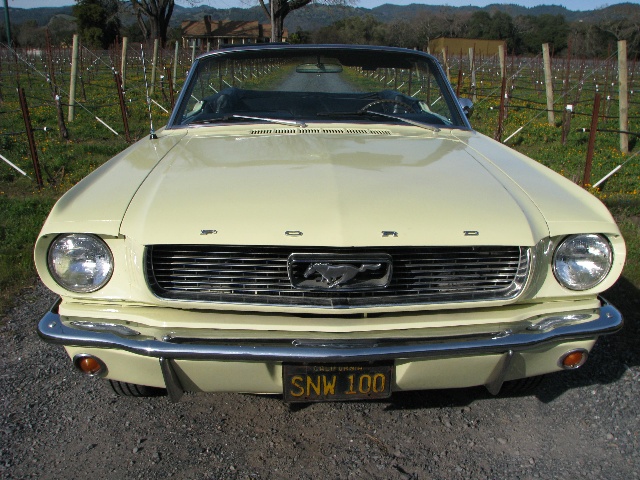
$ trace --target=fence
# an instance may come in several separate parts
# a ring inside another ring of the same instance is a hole
[[[640,76],[638,61],[634,60],[620,70],[618,51],[603,59],[584,59],[570,52],[565,58],[523,57],[504,55],[484,56],[466,52],[439,52],[440,58],[458,96],[473,98],[475,105],[472,123],[476,129],[516,148],[578,182],[590,184],[617,169],[614,176],[624,179],[611,182],[614,190],[624,194],[636,192],[639,176],[635,154],[625,155],[624,136],[632,151],[636,144],[640,106],[638,95]],[[38,171],[39,155],[47,163],[46,148],[41,145],[43,138],[52,142],[74,141],[74,136],[86,139],[95,136],[116,138],[123,146],[149,133],[149,115],[158,122],[166,120],[183,81],[192,63],[195,51],[176,46],[161,50],[157,43],[142,46],[123,39],[122,43],[107,51],[94,51],[75,43],[69,48],[51,47],[41,50],[0,48],[0,154],[6,165],[0,167],[0,179],[13,180],[5,171],[31,175],[40,186],[46,183]],[[584,175],[589,154],[596,161],[589,177]],[[25,91],[21,110],[19,100],[21,88]],[[621,129],[625,115],[629,126]],[[626,112],[619,108],[626,98]],[[600,100],[594,111],[594,102],[598,96]],[[26,115],[30,116],[31,127],[27,125]],[[594,141],[590,154],[587,146]],[[45,172],[49,182],[53,176]],[[621,130],[629,134],[620,136]],[[551,99],[548,86],[553,92]]]

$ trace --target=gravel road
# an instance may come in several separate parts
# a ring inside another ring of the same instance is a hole
[[[371,403],[323,403],[292,409],[276,397],[230,394],[186,394],[180,403],[171,405],[165,397],[142,399],[116,397],[104,381],[84,377],[74,371],[62,348],[40,342],[35,332],[36,323],[55,298],[40,283],[22,293],[18,306],[0,321],[0,335],[3,346],[0,364],[0,477],[52,479],[117,478],[239,479],[344,478],[424,479],[524,479],[537,478],[632,479],[640,476],[640,363],[639,292],[623,279],[606,296],[625,313],[626,325],[623,333],[600,339],[588,363],[580,370],[549,375],[535,394],[493,398],[483,388],[395,394],[390,400]]]

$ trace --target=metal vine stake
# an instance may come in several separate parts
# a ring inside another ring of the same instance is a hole
[[[148,109],[150,125],[150,139],[156,139],[158,138],[156,134],[154,129],[152,116],[151,105],[151,100],[149,90],[149,84],[148,86],[146,67],[144,49],[142,42],[141,44],[141,56],[143,69],[144,81],[145,79],[146,98]]]

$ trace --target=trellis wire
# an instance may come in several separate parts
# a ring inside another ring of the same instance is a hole
[[[32,70],[37,73],[41,76],[49,83],[49,77],[40,71],[33,65],[18,55],[18,52],[5,44],[0,44],[1,45],[7,48],[14,53],[15,57],[20,60],[24,63]],[[93,116],[95,120],[102,124],[117,136],[120,134],[111,127],[104,121],[94,114],[80,102],[76,102],[76,104],[86,111],[89,115]],[[68,96],[68,92],[58,85],[56,85],[62,93]]]
[[[510,139],[529,125],[547,110],[546,109],[541,111],[532,118],[513,133],[501,143],[506,143]],[[564,100],[569,94],[579,86],[575,84],[575,86],[571,88],[566,90],[561,96],[560,94],[559,100]],[[606,59],[608,60],[614,57],[617,54],[612,54]],[[590,75],[596,70],[593,70],[588,74]]]

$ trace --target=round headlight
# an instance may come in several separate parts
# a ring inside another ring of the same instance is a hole
[[[110,250],[104,241],[94,235],[86,234],[68,234],[57,237],[49,247],[48,258],[49,271],[56,282],[67,290],[80,293],[93,292],[103,287],[110,279],[113,269],[113,258]]]
[[[572,290],[586,290],[594,287],[604,280],[611,268],[613,255],[610,244],[603,236],[594,234],[571,235],[563,240],[556,250],[554,255],[553,268],[555,276],[561,285]]]

